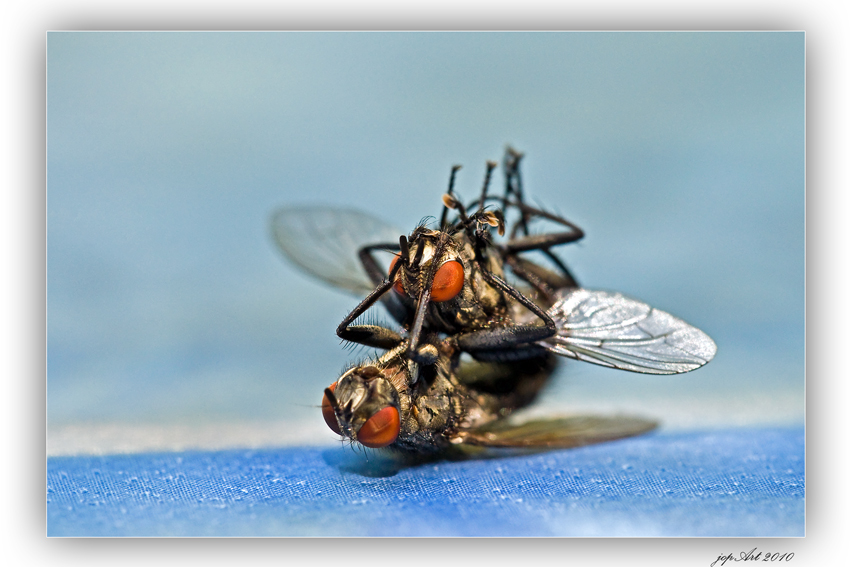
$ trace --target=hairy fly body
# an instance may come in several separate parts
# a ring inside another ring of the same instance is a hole
[[[382,349],[393,349],[403,341],[403,336],[383,326],[355,324],[355,320],[380,300],[406,333],[407,357],[421,364],[433,364],[437,357],[434,347],[420,340],[425,333],[440,333],[453,338],[459,349],[482,361],[505,360],[537,356],[539,350],[533,343],[556,335],[556,325],[544,310],[552,304],[556,290],[578,286],[566,266],[549,250],[553,247],[581,239],[584,231],[564,218],[524,204],[518,164],[522,155],[509,149],[505,158],[505,191],[501,198],[487,194],[490,178],[496,163],[489,162],[480,198],[469,205],[477,210],[470,214],[452,190],[458,167],[453,168],[439,226],[433,229],[421,224],[409,235],[398,236],[398,231],[363,213],[329,208],[295,208],[279,210],[272,222],[276,240],[286,256],[302,269],[330,283],[356,291],[368,291],[367,297],[338,325],[337,334],[345,340]],[[325,248],[319,259],[332,249],[347,256],[339,265],[349,267],[354,256],[359,259],[365,278],[356,283],[333,266],[317,266],[316,248]],[[540,235],[529,235],[529,224],[542,219],[558,224],[566,230]],[[522,258],[521,253],[538,249],[551,259],[555,269],[548,269]],[[506,234],[505,215],[516,216],[506,242],[496,243],[491,231]],[[523,292],[506,281],[505,268],[525,284]],[[387,272],[376,255],[389,250],[393,255]],[[491,208],[487,203],[494,203],[502,208]]]
[[[287,208],[276,213],[271,224],[278,246],[292,262],[310,274],[337,287],[369,295],[338,325],[337,334],[346,340],[386,350],[395,350],[404,345],[406,358],[421,365],[435,364],[440,356],[436,341],[423,339],[433,334],[481,362],[505,362],[539,358],[546,351],[596,364],[640,373],[669,374],[692,371],[713,359],[717,347],[707,335],[675,317],[617,293],[582,289],[551,248],[583,238],[583,231],[565,219],[525,204],[519,170],[520,154],[508,148],[504,161],[505,189],[502,197],[488,195],[489,180],[496,163],[489,162],[480,198],[466,209],[452,191],[457,167],[453,169],[440,221],[436,229],[420,225],[408,236],[363,212],[325,207]],[[355,324],[355,320],[379,300],[388,310],[403,332],[373,324]],[[540,219],[565,227],[565,231],[532,235],[529,226]],[[545,267],[522,257],[523,252],[540,251],[554,268]],[[507,269],[524,284],[521,290],[505,281]],[[507,235],[507,241],[497,242],[491,230]],[[379,261],[381,253],[389,255],[384,265]],[[490,202],[502,208],[489,208]]]
[[[344,438],[371,448],[385,447],[406,453],[433,454],[474,446],[483,447],[542,449],[574,447],[641,434],[654,428],[655,422],[640,418],[620,416],[611,417],[579,416],[539,420],[517,424],[507,418],[515,411],[529,405],[548,381],[558,361],[553,354],[545,352],[539,356],[510,362],[491,363],[476,361],[461,362],[457,352],[446,341],[430,343],[440,353],[434,364],[420,366],[406,356],[406,345],[402,344],[380,356],[349,369],[326,390],[322,402],[322,413],[329,427]]]
[[[348,370],[326,390],[321,408],[327,425],[335,432],[368,448],[390,447],[414,453],[440,452],[454,446],[529,447],[570,447],[640,434],[656,426],[644,419],[587,417],[544,420],[517,425],[504,418],[533,401],[556,367],[558,355],[618,369],[647,374],[672,374],[693,371],[713,359],[717,347],[705,333],[673,316],[620,293],[581,289],[572,274],[550,248],[581,239],[584,232],[564,218],[524,204],[518,165],[521,155],[509,149],[505,157],[505,191],[501,198],[486,192],[495,163],[489,163],[480,198],[465,207],[452,191],[457,167],[453,168],[438,227],[418,226],[408,236],[363,212],[326,207],[290,208],[279,211],[271,221],[276,241],[286,256],[304,271],[336,287],[367,295],[336,329],[342,339],[386,350],[384,354]],[[400,326],[401,332],[377,324],[355,324],[358,317],[380,301]],[[564,231],[533,235],[528,227],[541,219],[564,227]],[[546,267],[521,256],[526,252],[538,250],[552,267]],[[522,289],[507,282],[508,270]],[[474,360],[462,362],[461,353],[468,353]],[[493,230],[500,236],[508,235],[505,241],[496,241]]]

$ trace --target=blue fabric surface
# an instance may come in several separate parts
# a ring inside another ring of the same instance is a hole
[[[49,536],[232,535],[431,536],[804,536],[805,479],[804,430],[800,427],[659,434],[571,450],[463,461],[443,461],[407,466],[374,451],[366,455],[347,448],[295,448],[49,458],[47,466],[47,515]]]

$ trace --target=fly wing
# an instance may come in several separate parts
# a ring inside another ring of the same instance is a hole
[[[531,421],[517,425],[510,424],[502,421],[477,429],[465,431],[463,437],[463,444],[491,447],[512,448],[568,448],[589,445],[634,436],[653,430],[658,424],[654,421],[636,417],[624,416],[603,417],[597,416],[575,416]]]
[[[387,243],[388,247],[395,246],[403,232],[366,213],[352,209],[345,209],[323,206],[283,207],[272,216],[271,225],[274,239],[284,256],[303,271],[327,283],[362,296],[372,291],[375,287],[361,263],[358,254],[363,246]],[[387,259],[392,257],[390,253],[386,253]]]
[[[669,314],[616,292],[594,291],[582,289],[573,289],[562,292],[562,297],[548,312],[558,327],[556,335],[539,343],[557,354],[596,364],[634,372],[653,374],[673,374],[687,372],[701,367],[713,358],[717,349],[713,340],[700,330]]]

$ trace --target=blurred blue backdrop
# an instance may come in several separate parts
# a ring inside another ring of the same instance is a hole
[[[438,215],[451,165],[460,162],[459,193],[468,198],[479,190],[486,159],[500,160],[505,143],[524,151],[524,185],[532,200],[562,213],[587,231],[583,242],[565,247],[562,254],[585,287],[619,290],[678,316],[706,331],[719,345],[716,360],[696,373],[670,377],[639,376],[579,363],[566,363],[536,412],[631,411],[660,418],[671,428],[804,422],[804,33],[76,33],[52,32],[47,39],[48,419],[50,453],[115,449],[115,441],[97,441],[91,431],[118,426],[118,437],[145,426],[181,432],[152,446],[333,443],[317,409],[322,392],[352,355],[341,347],[333,329],[358,300],[305,277],[283,261],[270,238],[269,216],[280,205],[318,203],[364,208],[408,231],[425,215]],[[244,424],[234,438],[199,440],[197,432],[220,424]]]

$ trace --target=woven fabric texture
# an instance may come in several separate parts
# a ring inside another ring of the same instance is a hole
[[[588,447],[527,455],[502,455],[487,459],[430,462],[409,467],[379,452],[359,453],[349,448],[290,448],[244,451],[195,452],[49,458],[47,469],[48,536],[638,536],[804,536],[804,432],[802,428],[766,428],[653,435]]]

